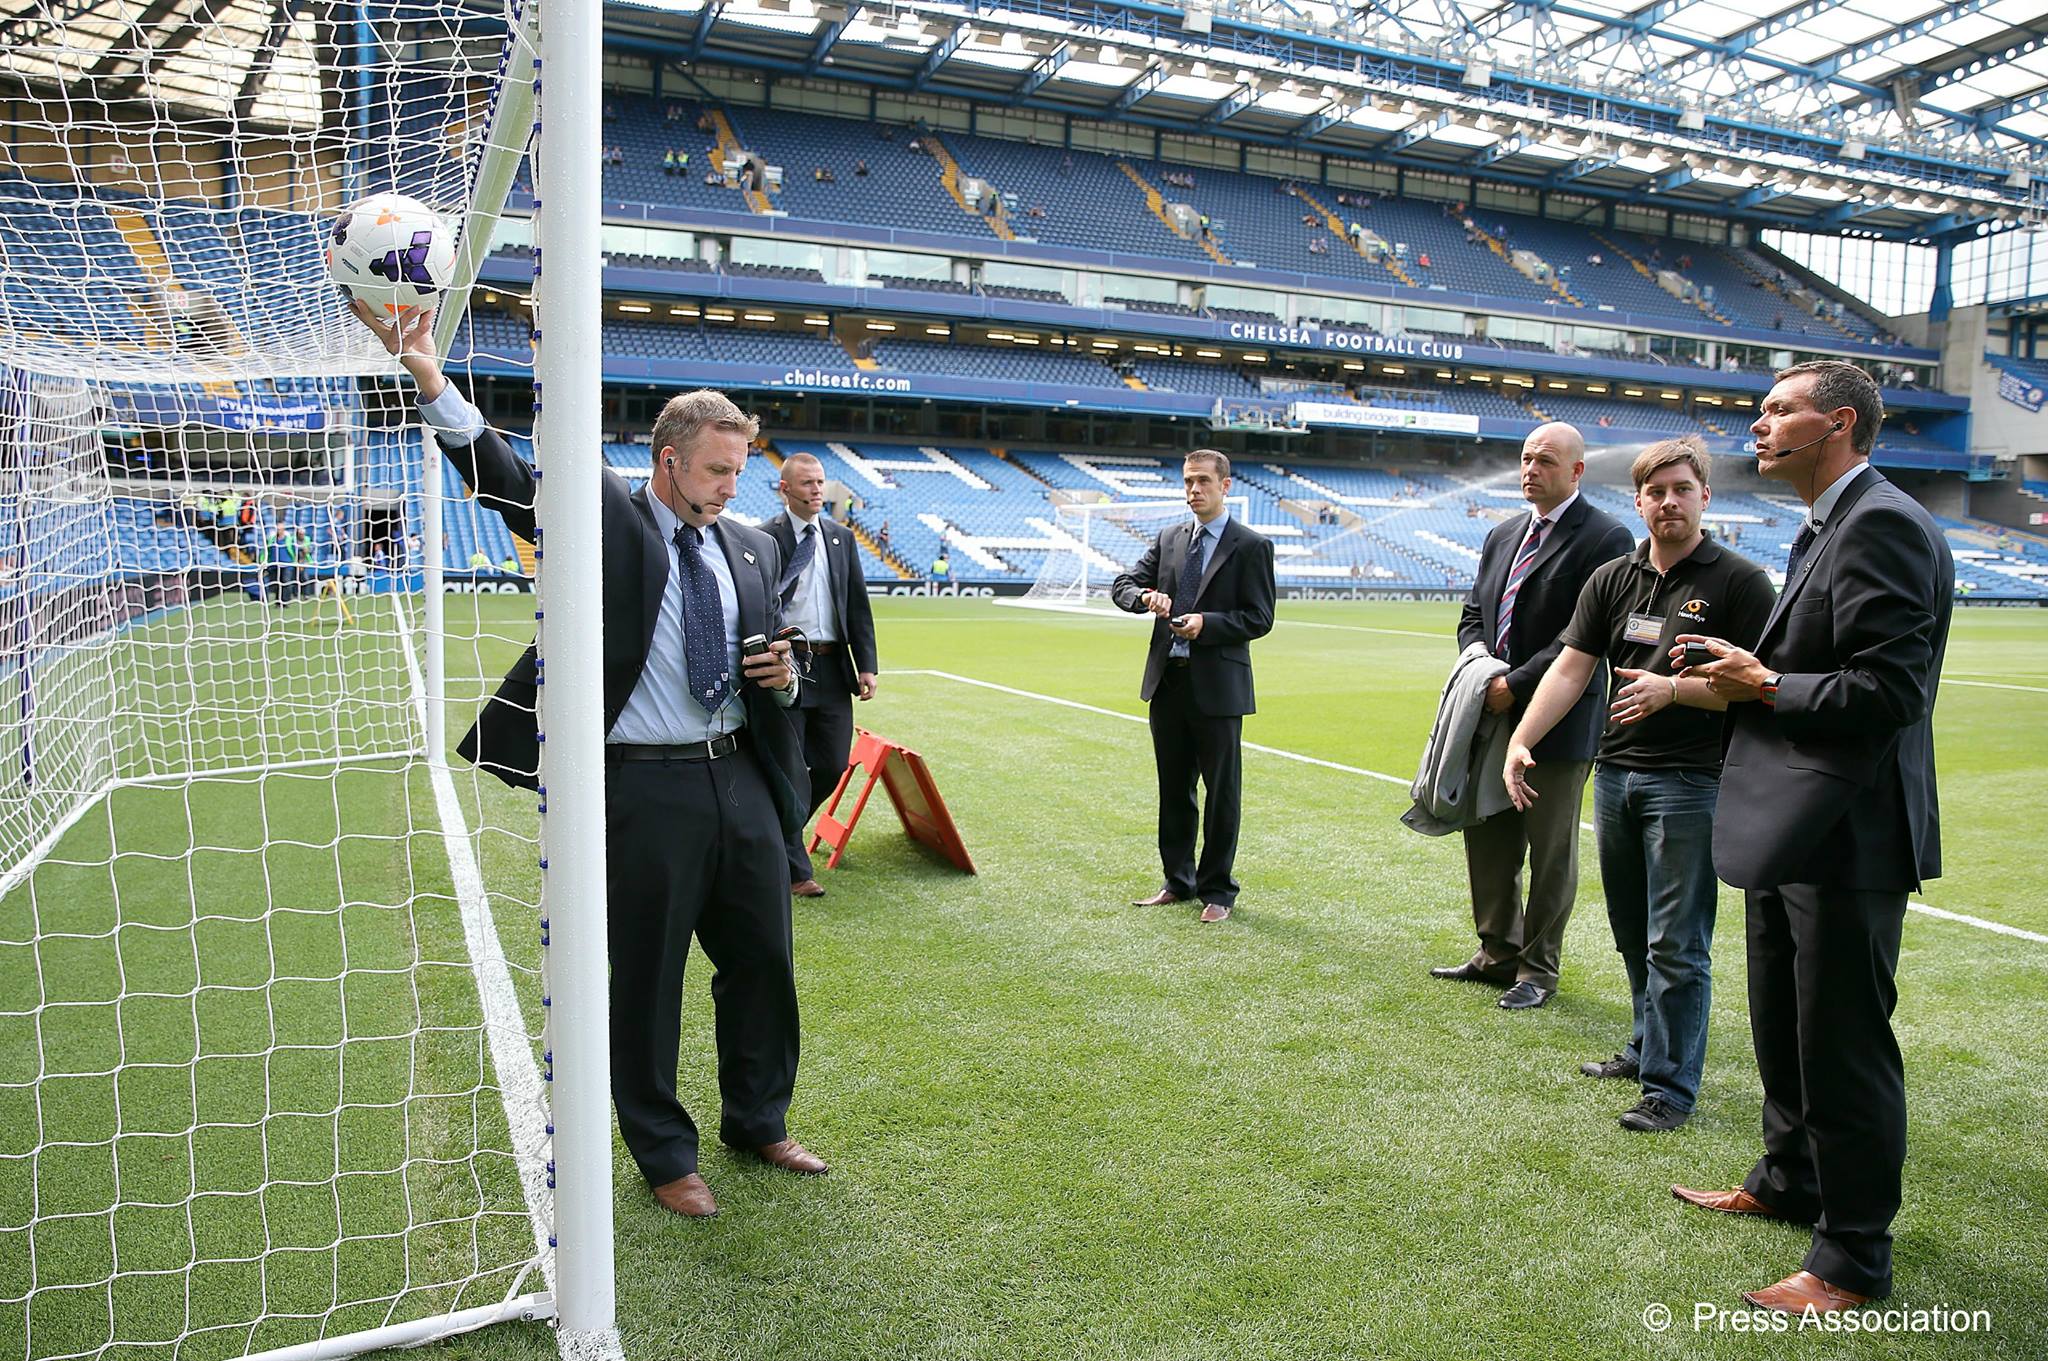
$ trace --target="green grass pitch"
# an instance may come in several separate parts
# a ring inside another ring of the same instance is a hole
[[[856,717],[925,754],[982,872],[962,877],[905,841],[886,806],[873,804],[825,898],[795,908],[805,1044],[791,1131],[835,1164],[831,1177],[803,1181],[711,1149],[703,1165],[725,1213],[689,1224],[656,1210],[622,1151],[616,1160],[621,1328],[631,1357],[925,1358],[2004,1357],[2048,1355],[2048,1171],[2034,1110],[2048,1083],[2048,945],[1918,913],[1906,922],[1899,1014],[1912,1125],[1894,1304],[1990,1311],[1990,1333],[1846,1340],[1693,1332],[1694,1302],[1726,1306],[1799,1265],[1803,1231],[1704,1215],[1671,1200],[1670,1183],[1735,1184],[1757,1153],[1759,1090],[1748,1046],[1739,895],[1723,890],[1708,1068],[1698,1115],[1674,1135],[1628,1135],[1613,1122],[1633,1093],[1575,1071],[1626,1041],[1627,987],[1609,939],[1590,835],[1559,998],[1536,1014],[1501,1014],[1488,990],[1431,981],[1426,966],[1462,957],[1471,939],[1459,847],[1399,827],[1409,777],[1450,655],[1454,609],[1428,605],[1290,604],[1255,654],[1260,703],[1246,740],[1329,764],[1247,752],[1240,908],[1226,926],[1201,928],[1188,910],[1129,907],[1158,884],[1149,738],[1136,695],[1145,639],[1135,622],[944,600],[881,604],[882,694]],[[37,1172],[0,1160],[0,1299],[21,1293],[31,1237],[42,1272],[136,1270],[109,1324],[105,1289],[49,1302],[25,1348],[22,1305],[0,1306],[0,1358],[159,1338],[167,1322],[319,1312],[331,1298],[400,1299],[399,1314],[446,1304],[445,1270],[471,1257],[467,1225],[377,1237],[434,1207],[518,1203],[510,1166],[434,1161],[505,1140],[463,970],[426,968],[417,989],[377,967],[410,951],[458,961],[461,942],[423,778],[365,771],[130,795],[126,817],[176,845],[197,833],[206,874],[125,862],[117,903],[105,875],[47,867],[33,924],[19,892],[0,903],[0,1012],[72,988],[80,1018],[121,1013],[120,1041],[57,1015],[0,1030],[0,1155],[18,1152],[39,1116],[14,1080],[59,1043],[71,1068],[131,1067],[41,1093],[40,1119],[87,1142],[123,1131],[272,1117],[268,1171],[253,1132],[226,1130],[193,1169],[183,1139],[123,1139],[119,1152],[49,1150]],[[1937,716],[1948,874],[1918,902],[2048,934],[2035,811],[2048,732],[2048,617],[2033,611],[1959,611]],[[458,779],[530,1019],[538,1010],[531,797]],[[449,599],[451,688],[472,699],[530,635],[527,599]],[[680,1090],[700,1119],[716,1112],[707,969],[698,955],[686,994]],[[531,1326],[493,1329],[441,1345],[461,1356],[546,1358],[553,1338]],[[96,1214],[117,1171],[124,1203],[210,1192],[196,1272],[182,1209]],[[145,1066],[189,1043],[197,977],[223,1054],[190,1073]],[[346,1094],[343,1192],[312,1186],[334,1130],[275,1113],[332,1107]],[[244,910],[267,894],[329,906],[265,928]],[[484,1221],[485,1254],[516,1255],[524,1219],[500,1213]],[[106,825],[88,817],[54,859],[92,861]],[[251,1340],[223,1329],[188,1343],[183,1356],[230,1355]],[[433,1097],[402,1118],[388,1104],[413,1071]],[[298,1341],[314,1325],[282,1318],[253,1342]],[[440,1044],[397,1041],[417,1021],[453,1026]],[[262,1271],[249,1257],[266,1236],[295,1250]],[[77,932],[29,959],[28,929]],[[203,928],[179,930],[195,891],[208,906]],[[1654,1303],[1679,1316],[1661,1335],[1641,1321]],[[341,1026],[367,1038],[340,1058],[330,1045]],[[275,969],[301,981],[237,992]],[[333,911],[341,881],[363,899]]]

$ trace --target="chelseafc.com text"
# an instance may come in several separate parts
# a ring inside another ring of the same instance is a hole
[[[910,390],[910,380],[905,378],[856,373],[850,374],[792,369],[784,374],[782,381],[785,385],[812,388],[826,388],[884,392],[901,392]]]

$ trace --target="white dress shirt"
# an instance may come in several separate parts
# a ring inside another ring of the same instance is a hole
[[[672,541],[682,522],[670,508],[650,491],[647,498],[666,552],[668,570],[653,637],[639,681],[607,737],[608,743],[663,745],[701,742],[743,727],[747,716],[739,695],[746,682],[740,671],[737,588],[715,524],[704,532],[700,555],[713,575],[719,593],[730,689],[716,713],[708,713],[692,694],[688,681],[684,641],[683,589],[679,550]]]
[[[799,551],[807,528],[813,532],[814,549],[811,558],[798,579],[795,591],[785,615],[785,624],[799,628],[810,643],[839,642],[828,554],[827,532],[822,523],[822,515],[806,521],[791,510],[788,515],[797,541],[791,552]]]
[[[1853,481],[1869,467],[1868,462],[1859,462],[1829,485],[1814,501],[1806,517],[1806,523],[1817,533],[1831,516],[1834,508]]]
[[[1231,520],[1227,509],[1205,525],[1198,520],[1194,522],[1197,530],[1190,544],[1190,551],[1198,555],[1199,565],[1197,571],[1198,582],[1206,572],[1220,538]],[[1183,658],[1190,656],[1190,641],[1175,635],[1169,649],[1169,656]],[[1190,606],[1183,613],[1199,613]]]

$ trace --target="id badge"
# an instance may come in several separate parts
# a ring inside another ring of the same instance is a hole
[[[1660,641],[1665,620],[1655,615],[1633,613],[1628,616],[1623,639],[1628,643],[1654,645]]]

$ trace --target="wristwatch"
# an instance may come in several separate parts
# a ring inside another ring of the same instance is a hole
[[[1765,705],[1774,707],[1782,677],[1780,672],[1767,675],[1760,688],[1760,693],[1759,697]]]

